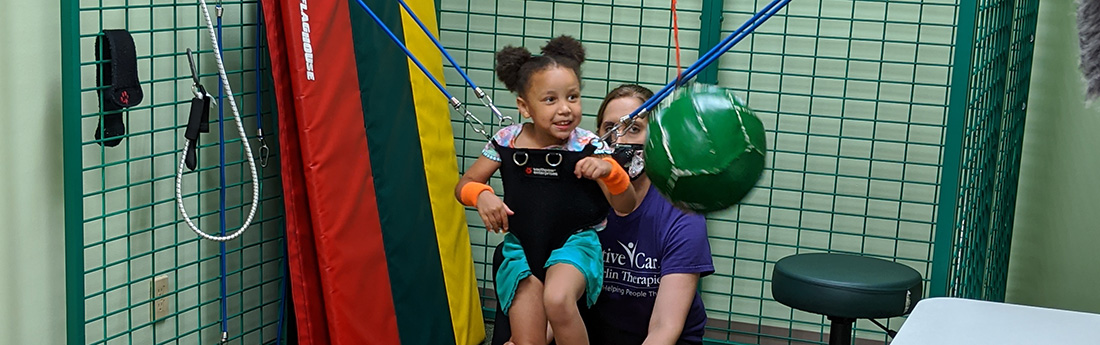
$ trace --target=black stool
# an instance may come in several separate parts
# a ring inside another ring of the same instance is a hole
[[[775,300],[794,309],[825,315],[831,321],[829,345],[850,345],[853,324],[856,319],[871,319],[897,317],[908,314],[922,296],[921,276],[916,270],[904,265],[880,259],[844,254],[813,253],[793,255],[779,260],[774,266],[772,280],[772,295]]]

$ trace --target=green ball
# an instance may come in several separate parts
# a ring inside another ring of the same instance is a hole
[[[740,202],[756,184],[763,172],[766,147],[764,126],[755,113],[729,90],[714,85],[695,84],[679,89],[649,115],[649,133],[644,152],[646,173],[656,188],[676,207],[698,213],[707,213],[726,209]]]

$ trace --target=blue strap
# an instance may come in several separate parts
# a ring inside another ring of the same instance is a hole
[[[225,236],[226,232],[226,188],[225,159],[224,112],[223,102],[224,88],[223,83],[218,82],[218,115],[219,137],[219,159],[220,187],[219,191],[220,209],[219,211],[221,236]],[[222,342],[226,341],[228,332],[227,307],[226,246],[225,242],[219,242],[220,252],[220,309],[222,338]],[[222,46],[222,8],[220,4],[216,7],[217,15],[217,27],[218,49],[217,54],[223,55]]]
[[[421,63],[407,48],[401,41],[368,6],[364,2],[363,0],[357,0],[358,3],[380,27],[386,34],[414,63],[431,81],[445,96],[453,102],[457,101],[439,82]]]
[[[255,83],[256,101],[256,130],[257,138],[260,144],[259,155],[261,167],[267,167],[270,151],[265,140],[263,132],[263,123],[262,114],[263,110],[262,95],[263,90],[262,85],[262,67],[263,37],[262,35],[264,22],[261,2],[257,1],[257,18],[255,58],[256,73]]]
[[[625,117],[626,120],[631,120],[640,114],[651,109],[669,95],[676,88],[685,84],[692,78],[719,58],[723,54],[737,44],[789,3],[792,0],[774,0],[714,47],[709,50],[688,68],[658,91],[655,95]],[[427,70],[363,0],[356,1],[383,30],[391,40],[401,48],[405,53],[451,102],[457,108],[461,105]],[[474,88],[480,98],[483,94],[480,90],[413,12],[403,0],[398,0],[405,10],[459,72],[470,87]],[[490,101],[489,105],[499,117],[499,113]],[[466,111],[467,119],[473,117]],[[609,131],[605,138],[615,131]],[[620,128],[621,123],[615,127]]]
[[[639,107],[627,116],[632,119],[641,113],[651,109],[671,93],[675,88],[683,85],[719,58],[723,54],[750,34],[758,27],[773,16],[778,10],[786,6],[792,0],[774,0],[751,18],[717,45],[709,50],[679,76],[667,84]]]
[[[458,72],[466,82],[472,89],[478,89],[478,87],[469,77],[457,62],[452,57],[448,52],[430,31],[422,22],[411,9],[404,0],[398,0],[400,4],[410,16],[430,39]]]
[[[262,115],[262,56],[262,39],[263,15],[260,1],[257,4],[257,23],[256,34],[255,61],[256,71],[255,76],[257,130],[258,139],[262,141],[264,139],[262,130],[263,126]]]

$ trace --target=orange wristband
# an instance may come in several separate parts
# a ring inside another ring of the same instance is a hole
[[[476,207],[478,196],[484,191],[494,192],[492,188],[485,184],[471,181],[465,184],[462,188],[460,194],[462,204],[469,206]]]
[[[630,182],[629,176],[619,163],[610,157],[603,157],[602,160],[606,161],[612,165],[612,170],[609,175],[600,179],[607,187],[608,191],[613,195],[620,195],[628,189]]]

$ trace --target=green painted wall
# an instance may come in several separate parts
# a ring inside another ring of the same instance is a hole
[[[33,344],[66,344],[63,200],[62,177],[60,1],[30,2],[15,2],[0,12],[0,90],[0,345]],[[85,253],[87,311],[89,340],[123,334],[111,342],[146,344],[180,337],[179,343],[207,343],[218,337],[217,244],[195,241],[195,235],[182,226],[160,226],[149,232],[150,224],[172,224],[178,216],[174,205],[172,181],[157,183],[155,190],[145,182],[151,173],[151,159],[134,159],[129,165],[117,165],[118,160],[149,155],[151,135],[129,136],[121,149],[102,150],[95,144],[84,145],[85,164],[112,163],[112,167],[90,171],[84,175],[88,219],[97,217],[102,207],[109,211],[125,209],[128,198],[132,205],[147,205],[155,197],[157,213],[144,206],[110,218],[106,223],[94,220],[85,225],[86,242],[131,231],[143,232],[89,247]],[[277,170],[262,170],[264,202],[251,229],[241,238],[229,244],[229,328],[235,344],[256,344],[275,339],[282,225]],[[153,327],[143,326],[148,320],[148,278],[153,272],[170,276],[170,311],[175,314]],[[181,78],[179,93],[170,82],[146,87],[145,105],[157,101],[157,127],[172,125],[177,110],[168,101],[187,98],[187,79]],[[242,29],[235,24],[245,21],[254,22],[255,7],[227,6],[226,37],[229,46],[253,46],[254,28]],[[163,78],[186,72],[186,58],[179,56],[174,62],[170,59],[139,63],[139,76]],[[174,26],[171,12],[152,14],[147,7],[129,10],[131,31],[148,31],[151,25]],[[254,114],[253,74],[231,73],[234,92],[247,94],[237,99],[247,117]],[[217,169],[187,177],[184,193],[194,193],[200,183],[206,190],[217,186]],[[132,132],[151,131],[151,109],[129,113],[127,127]],[[227,54],[229,71],[253,70],[252,50]],[[186,47],[211,48],[193,28],[181,33],[179,52]],[[216,211],[217,193],[208,191],[201,196],[203,207],[188,203],[191,214]],[[212,55],[200,56],[205,85],[216,86]],[[150,55],[155,42],[148,33],[135,34],[139,55]],[[251,190],[248,186],[229,189],[227,203],[238,206]],[[128,178],[134,181],[130,188],[101,198],[101,179],[110,187],[126,184]],[[175,135],[167,134],[158,137],[157,150],[176,151]],[[84,91],[81,105],[85,114],[96,112],[94,91]],[[173,156],[157,166],[157,177],[173,176]],[[104,28],[116,28],[123,20],[118,10],[104,16]],[[200,164],[205,167],[217,165],[217,149],[207,148]],[[186,27],[198,26],[197,13],[185,13],[175,18]],[[81,88],[95,85],[94,69],[82,69]],[[175,51],[172,40],[157,36],[157,52]],[[247,174],[246,169],[234,166],[226,172],[231,184]],[[92,59],[91,38],[82,39],[82,62]],[[100,29],[98,20],[85,20],[81,33],[94,33]],[[242,160],[238,143],[227,149],[230,163]],[[97,124],[85,120],[80,131],[87,141]],[[204,229],[217,229],[217,217],[205,217],[199,222]],[[228,225],[240,224],[244,212],[232,211]],[[248,117],[247,133],[255,133],[254,119]],[[204,139],[207,146],[216,138],[216,125],[214,131]],[[266,132],[275,133],[272,121]],[[277,157],[272,157],[273,168],[278,166]],[[235,129],[226,139],[236,139]],[[127,287],[127,278],[138,279]],[[121,168],[130,168],[129,173],[119,173]]]
[[[5,3],[5,9],[0,11],[0,59],[0,123],[0,345],[29,344],[61,344],[65,343],[64,320],[64,279],[62,171],[60,129],[61,97],[60,50],[59,1],[15,1]]]
[[[129,109],[124,116],[127,135],[117,147],[103,147],[91,141],[98,119],[95,67],[80,69],[81,157],[84,168],[82,186],[84,211],[83,244],[85,343],[169,344],[212,344],[221,338],[221,268],[218,243],[199,239],[184,223],[175,199],[175,176],[183,137],[182,125],[189,108],[191,79],[185,49],[194,49],[202,84],[213,94],[217,93],[218,78],[208,31],[196,2],[182,3],[174,12],[151,2],[129,1],[125,10],[111,9],[96,11],[95,6],[111,7],[123,4],[84,4],[79,30],[83,36],[109,29],[126,28],[132,34],[138,59],[137,72],[145,96],[140,106]],[[260,206],[247,232],[226,244],[226,307],[229,344],[259,344],[275,341],[282,258],[282,205],[276,149],[268,167],[256,167],[261,179]],[[255,26],[241,23],[255,23],[255,4],[225,3],[222,33],[225,65],[247,134],[255,134]],[[200,136],[198,171],[186,171],[182,180],[185,209],[202,232],[217,233],[219,226],[219,177],[218,123],[211,123],[211,132]],[[243,224],[252,204],[253,184],[228,99],[222,101],[225,117],[225,184],[226,226],[231,233]],[[168,316],[151,324],[150,286],[156,276],[168,277]],[[274,114],[270,112],[273,98],[270,94],[263,99],[269,104],[265,130],[270,148],[277,148]],[[80,39],[80,62],[94,61],[94,37]],[[257,140],[249,139],[254,154],[260,153]],[[210,120],[217,120],[217,110],[212,110]],[[216,3],[210,1],[212,14]]]
[[[1026,125],[1007,297],[1008,302],[1100,313],[1100,294],[1096,293],[1100,280],[1100,180],[1100,154],[1097,150],[1100,145],[1100,106],[1086,106],[1084,99],[1084,82],[1077,66],[1079,51],[1074,0],[1041,1],[1028,115]]]

